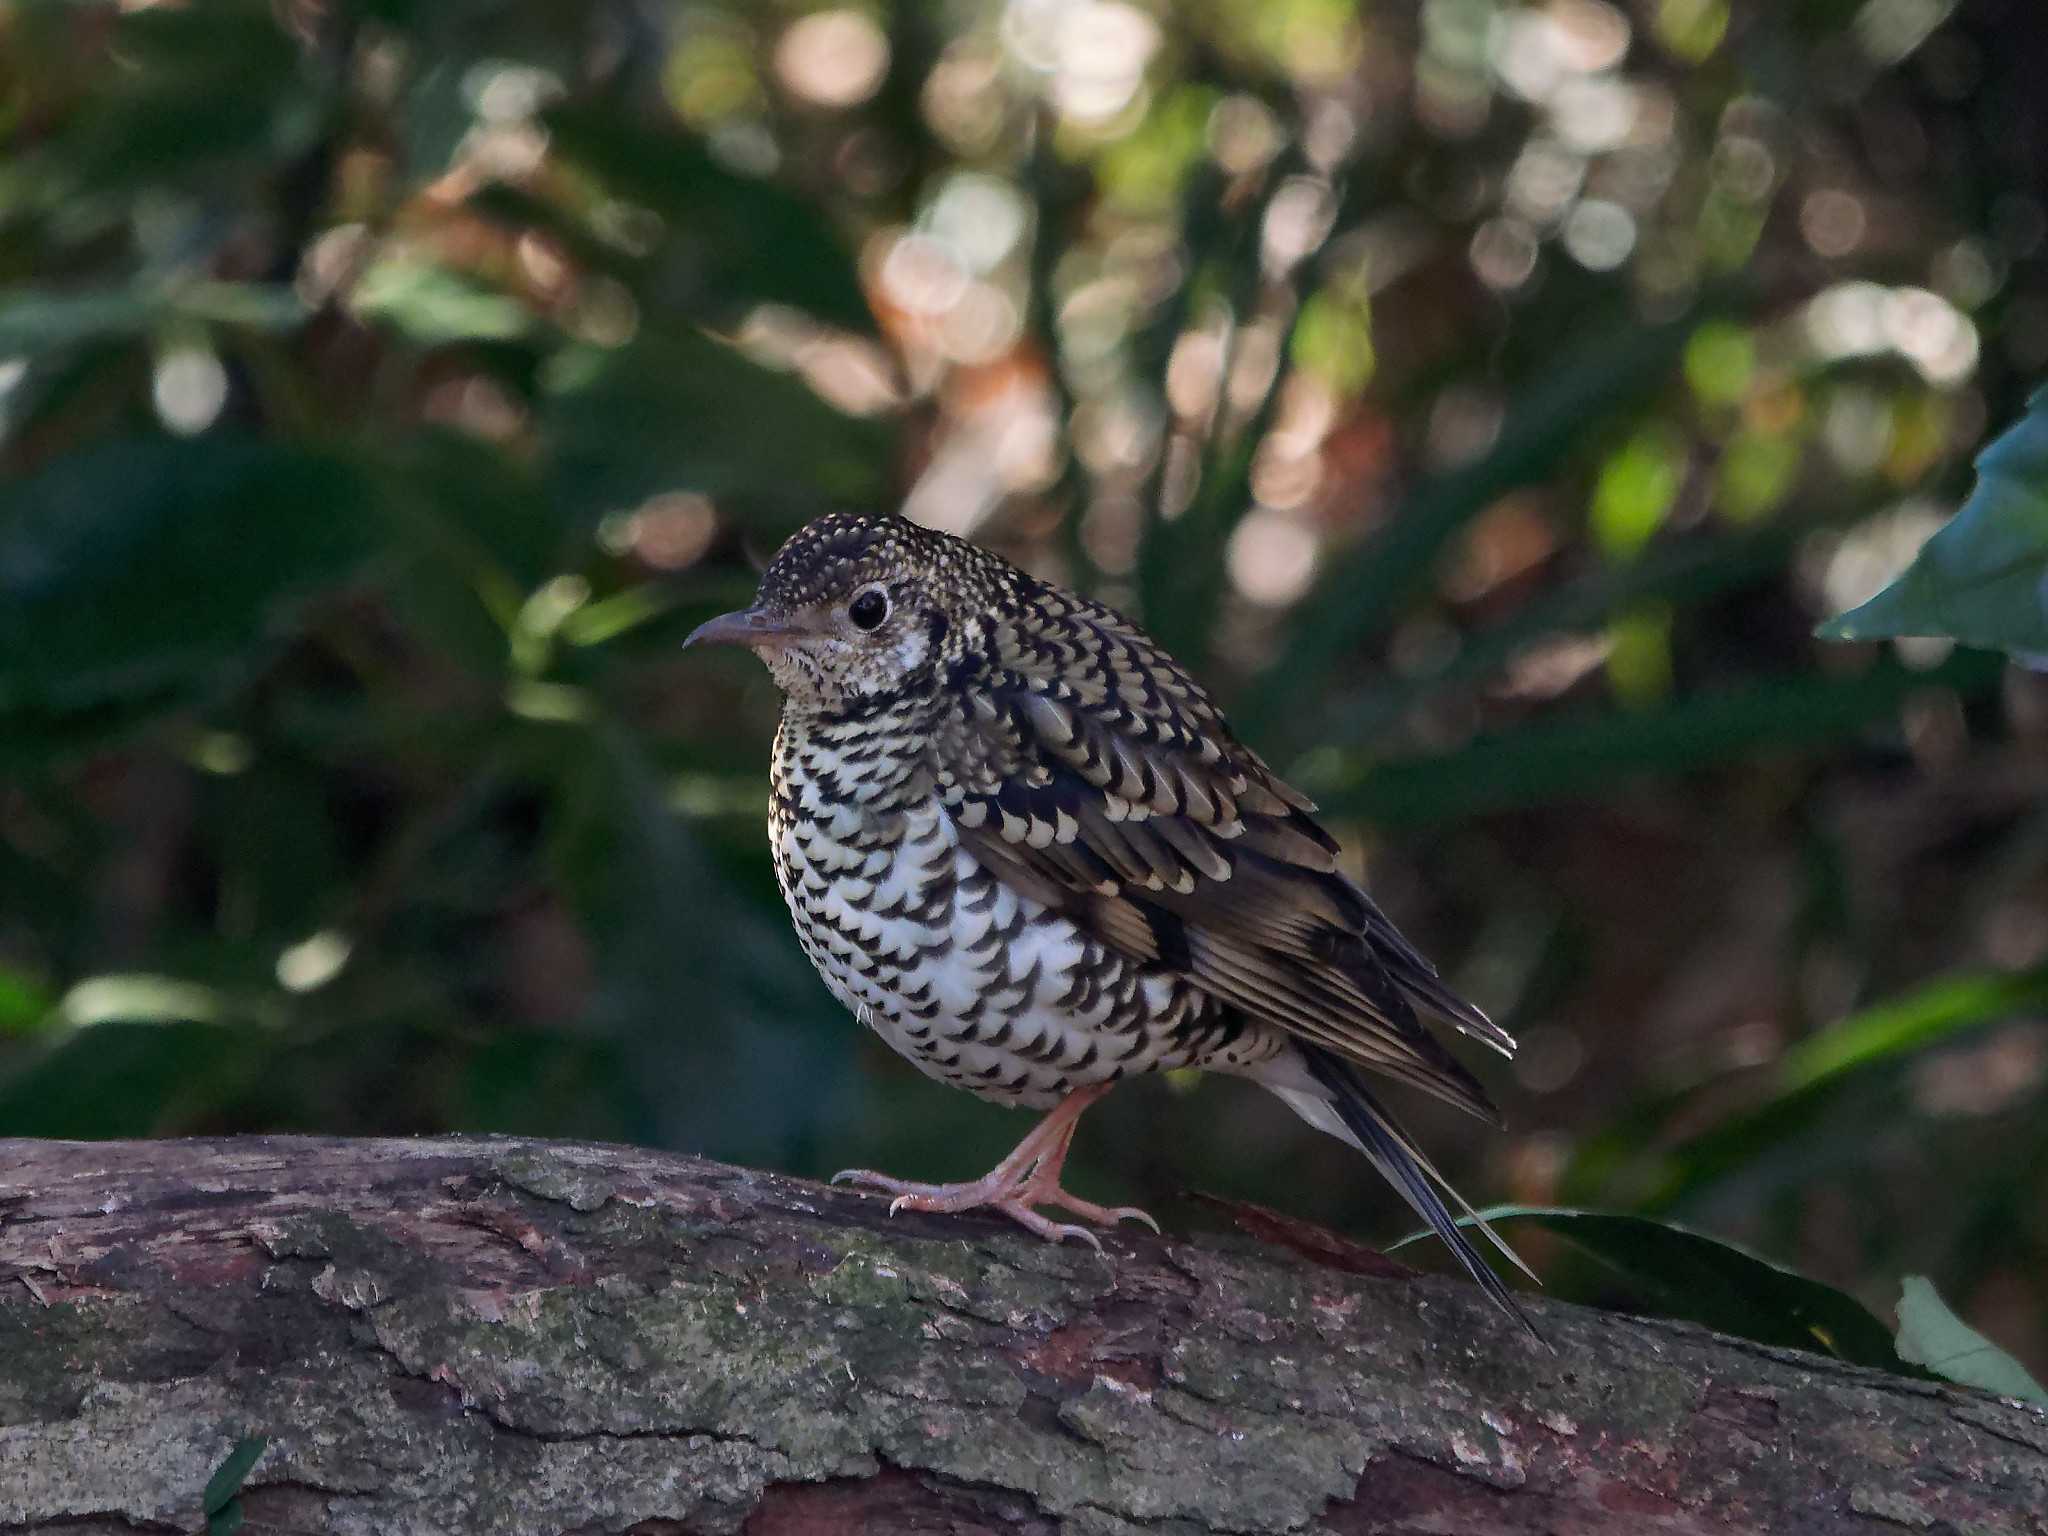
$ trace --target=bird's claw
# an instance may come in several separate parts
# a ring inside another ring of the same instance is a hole
[[[1126,1221],[1142,1224],[1156,1235],[1162,1235],[1160,1225],[1147,1211],[1134,1207],[1105,1207],[1086,1201],[1057,1188],[1028,1196],[1033,1202],[1059,1206],[1098,1226],[1112,1228]]]
[[[851,1184],[858,1185],[881,1185],[897,1182],[873,1171],[862,1169],[843,1169],[834,1173],[828,1181],[833,1185]]]
[[[895,1178],[866,1169],[845,1169],[833,1174],[829,1182],[833,1185],[846,1185],[894,1196],[890,1209],[891,1216],[907,1202],[923,1199],[942,1201],[957,1191],[947,1186],[924,1184]],[[956,1207],[934,1203],[929,1209],[948,1210]]]
[[[1057,1222],[1039,1214],[1021,1199],[991,1203],[991,1208],[999,1210],[1025,1228],[1045,1240],[1059,1244],[1071,1237],[1089,1245],[1099,1257],[1105,1254],[1099,1236],[1088,1229],[1074,1224]]]
[[[1147,1213],[1135,1207],[1102,1207],[1071,1195],[1056,1186],[1044,1190],[1029,1182],[1008,1190],[979,1184],[948,1186],[920,1184],[861,1169],[847,1169],[833,1175],[830,1183],[871,1189],[891,1196],[887,1214],[892,1218],[904,1210],[951,1214],[980,1209],[997,1210],[1044,1240],[1061,1243],[1073,1237],[1100,1252],[1104,1251],[1096,1233],[1080,1225],[1055,1221],[1032,1209],[1040,1203],[1064,1208],[1099,1226],[1112,1227],[1126,1220],[1141,1223],[1159,1235],[1159,1224]]]
[[[1061,1244],[1070,1237],[1081,1240],[1102,1254],[1102,1246],[1095,1233],[1077,1225],[1052,1221],[1033,1210],[1026,1197],[979,1199],[969,1204],[935,1186],[928,1190],[915,1189],[895,1195],[888,1206],[888,1215],[892,1218],[905,1209],[944,1214],[954,1214],[981,1209],[1000,1212],[1042,1239]]]
[[[1106,1257],[1102,1242],[1094,1232],[1074,1224],[1050,1223],[1048,1232],[1044,1234],[1049,1240],[1063,1244],[1068,1237],[1076,1238],[1090,1247],[1100,1257]]]

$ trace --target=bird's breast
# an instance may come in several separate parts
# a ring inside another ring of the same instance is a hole
[[[836,998],[927,1074],[1000,1102],[1048,1106],[1073,1089],[1139,1072],[1209,1060],[1240,1044],[1232,1018],[1186,980],[1122,955],[986,871],[961,844],[955,825],[934,792],[908,794],[786,727],[778,741],[770,830],[778,879],[804,950]]]

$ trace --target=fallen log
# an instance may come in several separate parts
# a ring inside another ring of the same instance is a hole
[[[501,1139],[355,1140],[280,1138],[92,1144],[0,1140],[0,1532],[91,1536],[203,1529],[202,1489],[241,1438],[269,1437],[238,1498],[245,1531],[369,1533],[951,1533],[1197,1536],[1201,1533],[1801,1533],[2048,1533],[2048,1413],[2016,1403],[1717,1336],[1694,1327],[1531,1301],[1555,1354],[1537,1349],[1463,1281],[1358,1272],[1339,1246],[1318,1257],[1235,1237],[1109,1236],[1106,1253],[1046,1246],[993,1219],[887,1215],[882,1201],[760,1172],[638,1149]]]

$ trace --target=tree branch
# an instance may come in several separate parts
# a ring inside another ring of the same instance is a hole
[[[1033,1533],[1590,1533],[2048,1533],[2048,1414],[2012,1403],[1655,1323],[1537,1301],[1532,1310],[1559,1353],[1544,1355],[1460,1281],[1361,1275],[1242,1239],[1112,1237],[1109,1256],[1040,1244],[994,1220],[886,1215],[883,1203],[789,1179],[641,1150],[496,1139],[267,1139],[99,1144],[0,1141],[0,1533],[198,1530],[203,1485],[243,1433],[272,1437],[241,1495],[249,1530],[368,1533]]]

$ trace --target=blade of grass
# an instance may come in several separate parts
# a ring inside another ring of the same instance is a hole
[[[1780,1058],[1765,1096],[1751,1108],[1671,1147],[1663,1138],[1664,1128],[1683,1115],[1696,1094],[1691,1090],[1664,1095],[1578,1148],[1559,1185],[1572,1199],[1623,1199],[1642,1211],[1669,1210],[1728,1179],[1753,1172],[1774,1152],[1832,1132],[1828,1114],[1856,1076],[1906,1062],[1934,1047],[2010,1018],[2048,1007],[2048,967],[2025,972],[1951,977],[1859,1012],[1792,1047]]]
[[[1796,1092],[1833,1078],[1924,1049],[1963,1030],[2024,1011],[2048,1007],[2048,969],[2020,973],[1949,977],[1906,997],[1865,1010],[1791,1048],[1779,1059],[1777,1074],[1781,1093]]]

